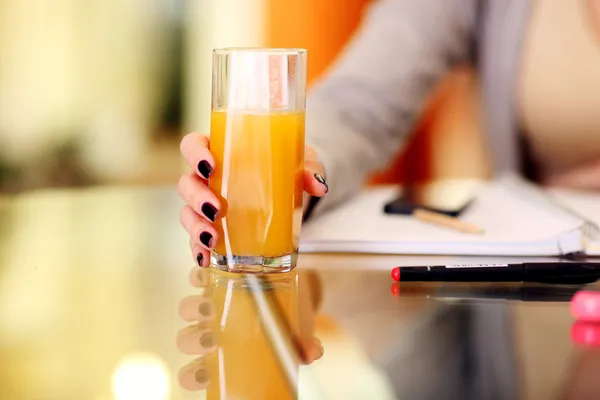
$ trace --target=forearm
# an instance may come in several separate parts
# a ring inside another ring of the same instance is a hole
[[[435,84],[453,64],[467,56],[474,21],[477,0],[420,0],[380,0],[372,6],[356,36],[328,74],[310,92],[307,104],[307,144],[314,147],[324,166],[330,188],[328,195],[317,206],[319,212],[346,199],[359,188],[368,173],[386,165],[405,142],[424,102]]]

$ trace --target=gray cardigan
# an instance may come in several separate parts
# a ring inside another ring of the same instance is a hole
[[[306,143],[315,148],[325,168],[330,191],[317,205],[314,212],[320,212],[348,198],[358,190],[367,174],[386,165],[405,142],[420,110],[437,81],[455,64],[473,60],[478,68],[482,85],[484,104],[484,120],[496,172],[519,169],[519,131],[513,101],[521,45],[529,14],[530,0],[376,0],[370,7],[358,32],[325,76],[312,88],[307,100]]]

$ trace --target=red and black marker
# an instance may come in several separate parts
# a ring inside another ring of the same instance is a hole
[[[556,284],[583,284],[595,282],[600,279],[600,263],[570,262],[558,262],[554,263],[493,264],[465,264],[438,266],[397,267],[392,270],[391,277],[396,281],[411,282],[530,282]]]

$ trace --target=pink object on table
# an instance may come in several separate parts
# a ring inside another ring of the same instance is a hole
[[[575,344],[587,347],[591,347],[595,348],[600,347],[600,324],[592,322],[578,321],[572,326],[571,335],[572,340]]]
[[[600,292],[588,291],[581,291],[576,293],[571,302],[571,313],[577,320],[584,321],[600,322]]]

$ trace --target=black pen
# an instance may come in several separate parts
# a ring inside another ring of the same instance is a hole
[[[600,277],[600,263],[578,262],[543,262],[537,263],[510,264],[465,264],[434,266],[404,267],[397,267],[393,269],[391,275],[394,280],[399,281],[442,282],[529,282],[559,284],[582,284],[596,282]]]

